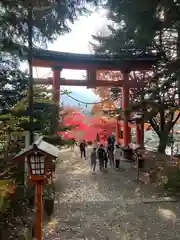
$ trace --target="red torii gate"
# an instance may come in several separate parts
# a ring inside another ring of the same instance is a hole
[[[35,84],[52,84],[52,89],[53,101],[57,104],[59,104],[60,98],[60,86],[64,85],[73,86],[87,86],[88,88],[105,87],[122,87],[122,109],[124,110],[128,107],[129,103],[129,88],[142,88],[145,82],[129,81],[129,75],[131,71],[144,70],[150,70],[157,61],[157,56],[150,54],[145,54],[134,55],[123,52],[122,54],[118,55],[101,55],[79,54],[60,52],[45,50],[37,49],[33,49],[33,66],[38,67],[47,67],[52,69],[53,77],[46,79],[35,79]],[[87,80],[76,80],[64,79],[60,77],[62,69],[87,70]],[[97,71],[100,70],[121,71],[123,76],[123,80],[116,81],[98,80],[97,77]],[[130,127],[128,123],[128,117],[126,113],[124,117],[123,128],[123,137],[125,146],[129,144],[131,140]],[[137,123],[136,128],[136,142],[138,145],[145,141],[141,138],[144,128],[140,128]],[[120,129],[120,125],[117,119],[116,134],[116,138],[119,143]]]

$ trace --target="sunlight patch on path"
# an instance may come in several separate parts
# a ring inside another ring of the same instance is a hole
[[[158,208],[157,212],[161,218],[165,219],[163,220],[168,220],[172,221],[173,224],[177,223],[176,222],[176,215],[172,210],[168,209]]]

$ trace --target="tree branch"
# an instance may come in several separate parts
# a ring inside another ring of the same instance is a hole
[[[12,166],[10,167],[4,171],[5,172],[0,173],[0,178],[5,177],[8,172],[14,168],[16,167],[14,166]]]
[[[160,137],[160,132],[159,127],[155,119],[151,118],[153,119],[149,120],[149,122],[152,127],[159,137]]]

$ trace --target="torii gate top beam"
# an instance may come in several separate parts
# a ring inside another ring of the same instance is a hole
[[[113,55],[109,54],[109,55],[102,54],[98,55],[86,54],[80,54],[61,52],[53,51],[38,49],[33,49],[33,66],[40,67],[49,67],[51,68],[56,67],[60,67],[66,69],[89,70],[95,69],[106,70],[143,70],[147,70],[151,69],[153,65],[155,65],[159,58],[152,54],[133,54],[127,51],[117,55]]]

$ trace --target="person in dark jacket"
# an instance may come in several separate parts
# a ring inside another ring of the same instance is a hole
[[[110,136],[107,138],[107,142],[109,146],[110,145],[114,146],[115,142],[115,138],[112,134],[112,136]]]
[[[83,156],[86,160],[86,146],[87,148],[86,143],[87,142],[83,141],[81,142],[79,148],[80,146],[80,150],[81,158],[83,158]]]
[[[105,150],[104,163],[104,168],[107,169],[108,160],[108,156],[106,151]]]
[[[93,148],[93,152],[92,150],[90,157],[91,157],[91,168],[93,171],[94,172],[95,172],[96,166],[96,160],[97,156],[96,152],[96,148]]]
[[[105,160],[107,156],[106,152],[104,148],[103,144],[101,144],[97,151],[97,156],[99,160],[99,168],[101,171],[104,167]]]

